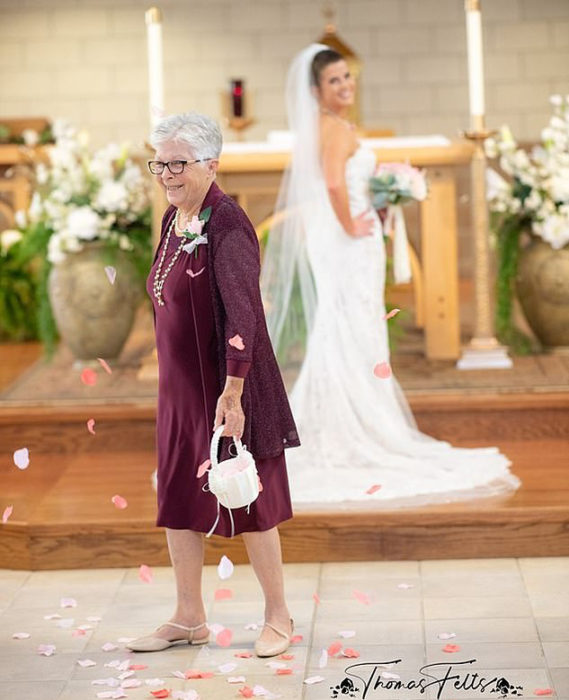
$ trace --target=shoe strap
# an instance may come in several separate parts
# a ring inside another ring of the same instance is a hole
[[[277,628],[270,623],[265,621],[264,625],[268,627],[271,629],[276,633],[282,637],[288,640],[290,639],[290,635]],[[292,619],[291,622],[292,624]]]
[[[207,623],[204,622],[197,626],[193,627],[189,627],[173,622],[168,622],[161,626],[171,626],[182,630],[187,632],[192,633],[204,627]]]

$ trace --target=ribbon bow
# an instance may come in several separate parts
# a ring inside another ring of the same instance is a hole
[[[197,247],[200,245],[207,244],[208,242],[207,237],[203,235],[199,234],[185,234],[188,239],[189,237],[190,242],[183,246],[183,250],[190,254],[196,250],[196,258],[197,256]]]

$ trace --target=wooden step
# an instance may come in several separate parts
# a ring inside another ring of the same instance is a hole
[[[0,450],[7,454],[24,445],[33,452],[65,453],[131,450],[153,450],[155,445],[155,423],[156,411],[154,402],[58,402],[47,405],[0,404]],[[480,393],[472,394],[412,392],[407,398],[420,430],[439,439],[451,441],[486,440],[491,442],[504,437],[511,440],[567,439],[569,435],[569,393],[534,392],[498,394]],[[87,432],[86,423],[91,418],[95,419],[96,440]]]

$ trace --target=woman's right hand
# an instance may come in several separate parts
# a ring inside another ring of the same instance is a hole
[[[370,213],[369,211],[365,211],[353,218],[353,231],[348,235],[359,238],[373,235],[374,221],[369,217]]]

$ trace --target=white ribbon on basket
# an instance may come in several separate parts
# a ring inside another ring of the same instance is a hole
[[[393,230],[393,268],[394,280],[396,284],[406,283],[411,280],[411,269],[406,228],[402,205],[398,204],[393,204],[388,206],[387,217],[385,225],[388,231]]]
[[[208,470],[208,483],[202,487],[204,491],[208,490],[217,497],[217,517],[206,537],[210,537],[216,529],[220,519],[220,509],[222,505],[228,510],[231,524],[231,538],[235,533],[234,522],[231,507],[247,507],[248,514],[251,503],[257,498],[259,491],[259,485],[258,476],[254,460],[252,456],[243,445],[240,439],[232,437],[237,451],[237,457],[229,460],[225,460],[222,464],[234,463],[234,468],[224,471],[220,467],[218,460],[219,445],[225,426],[221,425],[214,433],[210,448],[210,460],[211,464]],[[243,475],[241,488],[246,490],[246,494],[241,489],[239,494],[243,500],[237,505],[231,505],[231,494],[228,488],[227,477],[239,475]],[[244,467],[239,464],[240,460],[247,462]]]

